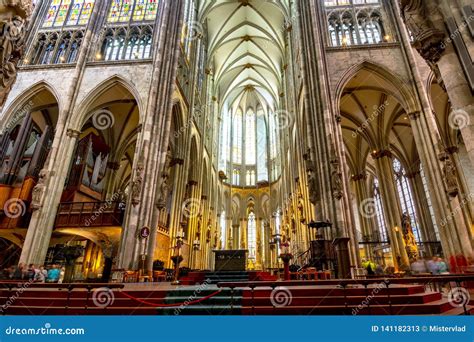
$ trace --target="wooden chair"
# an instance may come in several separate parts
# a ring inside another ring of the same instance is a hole
[[[138,272],[136,271],[125,271],[123,278],[123,282],[126,283],[133,283],[138,282]]]
[[[138,282],[153,282],[153,276],[152,276],[147,273],[140,270],[138,273]]]
[[[165,271],[153,271],[153,281],[156,282],[165,282],[167,277],[167,275]]]

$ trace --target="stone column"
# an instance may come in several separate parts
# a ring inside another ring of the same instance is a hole
[[[372,221],[375,216],[375,206],[373,198],[369,194],[367,187],[367,175],[365,171],[351,177],[354,184],[356,195],[356,201],[361,225],[362,235],[367,237],[371,237],[369,242],[374,241],[374,237],[372,233]],[[369,244],[364,246],[368,258],[373,254],[373,244]]]
[[[158,219],[156,201],[159,195],[160,184],[165,167],[169,141],[172,112],[172,93],[175,82],[178,59],[180,51],[179,41],[181,32],[183,12],[183,0],[166,0],[161,3],[160,16],[155,24],[154,57],[151,86],[149,92],[147,108],[145,113],[142,132],[137,143],[138,158],[134,160],[131,185],[132,191],[127,208],[127,223],[123,230],[119,253],[119,268],[131,269],[135,262],[130,248],[135,245],[136,235],[141,228],[148,227],[152,230],[148,240],[147,255],[147,270],[152,271],[153,258],[156,242]]]
[[[50,242],[50,238],[53,231],[56,214],[56,209],[62,194],[65,179],[69,170],[69,162],[61,164],[62,166],[56,165],[56,170],[45,171],[45,187],[42,191],[47,195],[41,195],[42,201],[38,205],[33,212],[25,240],[20,258],[20,262],[27,264],[43,264],[46,257],[47,250]],[[62,141],[62,146],[61,150],[67,155],[72,156],[80,133],[79,131],[67,130],[66,139]]]
[[[352,265],[358,266],[358,254],[356,250],[357,241],[354,232],[354,221],[350,205],[347,166],[345,162],[344,146],[339,124],[338,111],[335,107],[328,90],[329,81],[324,44],[322,37],[326,34],[322,31],[319,20],[321,16],[322,4],[318,1],[302,1],[297,3],[301,26],[301,33],[303,41],[303,72],[305,104],[308,115],[308,134],[310,138],[307,160],[308,176],[311,180],[311,192],[317,193],[316,198],[312,199],[316,207],[316,220],[330,220],[333,224],[333,229],[330,238],[342,237],[350,237],[349,251]]]
[[[446,22],[453,19],[458,11],[456,2],[429,0],[400,0],[394,5],[399,6],[404,21],[414,38],[413,46],[426,61],[436,75],[439,84],[445,89],[448,94],[453,111],[450,115],[450,125],[458,126],[461,131],[471,162],[474,166],[474,97],[460,62],[460,56],[453,45],[454,37],[447,31]],[[462,40],[468,47],[472,45],[472,40]]]
[[[421,239],[424,244],[423,246],[426,254],[429,255],[433,255],[433,250],[431,245],[425,243],[435,241],[435,234],[432,220],[427,199],[423,185],[421,176],[419,171],[415,171],[406,174],[410,187],[412,191],[415,208],[417,216],[417,221],[419,226],[419,230]]]
[[[401,220],[402,214],[399,202],[398,193],[395,185],[392,161],[392,155],[390,151],[386,150],[372,151],[372,156],[375,162],[381,195],[386,226],[387,231],[390,237],[390,241],[394,264],[395,268],[400,269],[409,268],[410,265],[407,253],[405,249],[405,245],[401,231]]]
[[[59,115],[55,130],[55,136],[43,171],[45,184],[41,184],[42,192],[48,196],[41,196],[42,202],[37,204],[37,208],[32,215],[19,262],[38,264],[43,264],[45,259],[56,217],[57,210],[68,174],[77,140],[80,134],[77,119],[73,114],[77,96],[85,70],[85,66],[89,52],[92,47],[93,35],[92,28],[94,23],[100,18],[99,13],[105,15],[106,3],[99,3],[94,7],[76,64],[72,82],[67,94],[63,101],[64,106]]]

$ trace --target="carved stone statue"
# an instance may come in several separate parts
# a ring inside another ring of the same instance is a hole
[[[430,18],[430,15],[427,10],[426,3],[422,0],[400,0],[401,15],[405,23],[413,37],[413,45],[424,59],[430,63],[431,65],[439,60],[445,48],[444,43],[445,33],[435,28]]]
[[[338,159],[334,159],[331,163],[331,180],[332,190],[335,198],[339,200],[343,197],[343,188],[342,173],[340,170],[340,165]]]
[[[23,54],[27,24],[27,20],[31,13],[31,1],[21,0],[0,0],[0,108],[2,107],[13,84],[16,79],[17,69],[17,65]]]
[[[311,203],[316,204],[318,200],[317,185],[317,181],[313,170],[311,169],[307,169],[307,176],[308,186],[309,198]]]
[[[137,205],[140,201],[140,196],[142,188],[143,177],[144,165],[140,161],[137,165],[135,172],[135,178],[132,183],[132,189],[131,193],[132,203],[133,205]]]
[[[417,259],[418,255],[418,250],[416,240],[414,236],[413,231],[411,225],[411,219],[408,213],[404,213],[402,217],[402,228],[403,238],[405,242],[407,254],[410,260],[410,262],[414,262]]]
[[[43,201],[46,187],[45,182],[46,184],[47,170],[44,169],[40,171],[39,176],[38,182],[34,188],[33,187],[32,195],[31,209],[36,210],[41,209]]]
[[[443,169],[443,173],[445,180],[447,188],[448,195],[452,197],[456,197],[459,191],[458,186],[456,168],[450,158],[446,158]]]
[[[168,180],[169,177],[167,173],[163,173],[160,189],[159,197],[156,204],[157,208],[160,210],[164,209],[166,206],[169,193],[169,189]]]

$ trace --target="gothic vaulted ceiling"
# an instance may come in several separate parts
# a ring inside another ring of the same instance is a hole
[[[219,0],[212,1],[202,1],[200,11],[201,20],[206,23],[208,28],[209,64],[213,66],[212,70],[217,88],[222,103],[226,103],[234,108],[241,107],[244,111],[249,107],[254,108],[258,105],[275,109],[279,98],[282,63],[284,52],[284,35],[285,19],[288,8],[287,0],[279,1],[251,0],[235,0],[231,1]]]

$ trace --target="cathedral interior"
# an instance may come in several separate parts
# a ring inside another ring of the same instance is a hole
[[[472,262],[474,223],[474,78],[474,17],[472,0],[403,0],[40,0],[22,1],[1,19],[6,33],[1,38],[0,111],[0,261],[3,268],[18,264],[49,265],[66,261],[73,281],[109,278],[116,270],[137,271],[141,274],[178,267],[186,271],[216,270],[216,256],[228,251],[243,251],[244,270],[280,274],[286,263],[283,256],[289,256],[290,269],[315,268],[333,278],[352,278],[364,270],[367,260],[396,273],[408,272],[415,260],[436,257],[444,258],[452,273],[460,272]]]

